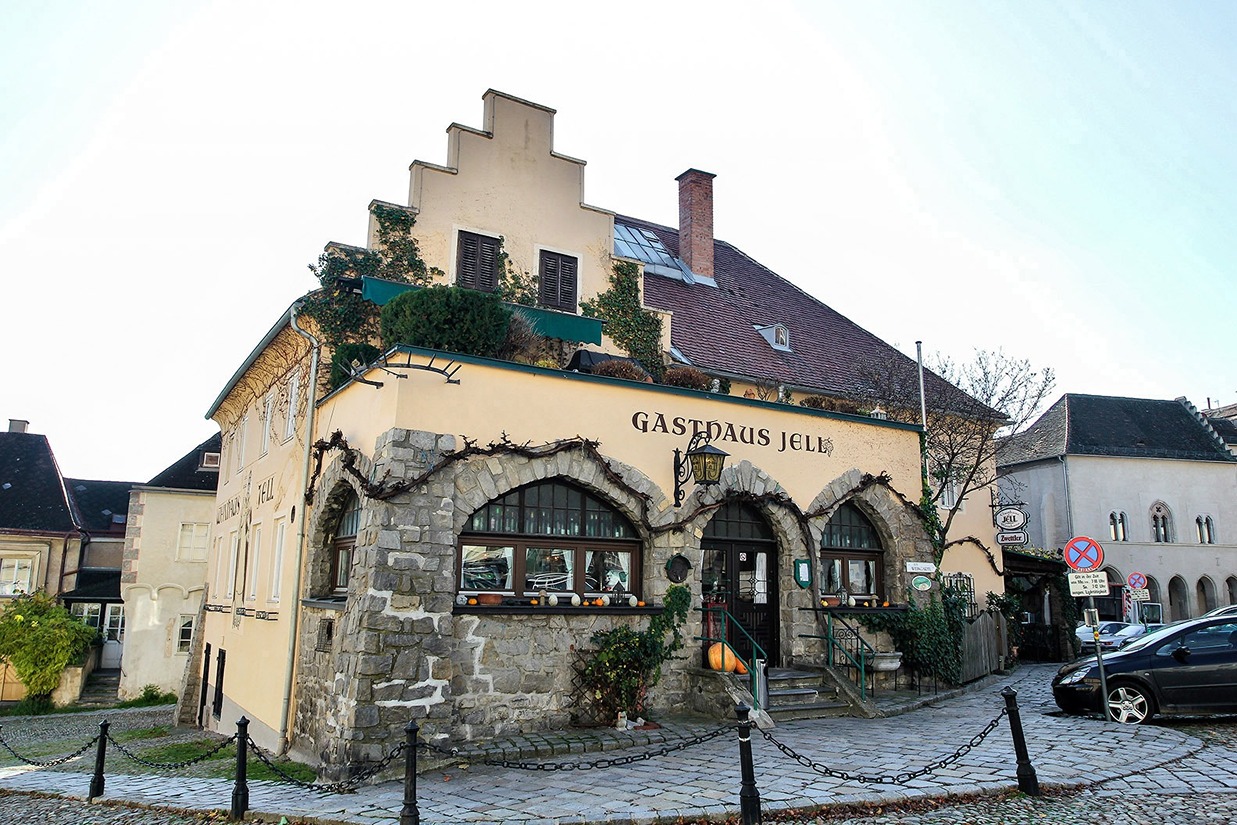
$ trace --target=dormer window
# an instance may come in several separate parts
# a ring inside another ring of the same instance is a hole
[[[218,452],[203,452],[200,457],[199,470],[219,470],[221,463],[221,454]]]
[[[762,325],[754,325],[754,327],[766,340],[775,349],[783,351],[791,351],[789,340],[789,330],[785,325],[780,324]]]

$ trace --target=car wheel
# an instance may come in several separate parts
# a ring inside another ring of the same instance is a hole
[[[1132,684],[1121,684],[1110,687],[1108,695],[1108,707],[1111,718],[1116,721],[1122,723],[1137,724],[1147,722],[1154,714],[1154,702],[1147,690]]]

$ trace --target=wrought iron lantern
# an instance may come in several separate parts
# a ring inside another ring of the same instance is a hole
[[[729,454],[711,445],[711,440],[707,432],[697,432],[691,439],[685,452],[675,449],[674,454],[675,487],[674,500],[674,507],[681,506],[684,495],[684,486],[688,480],[694,478],[698,484],[712,485],[718,483],[727,458]]]

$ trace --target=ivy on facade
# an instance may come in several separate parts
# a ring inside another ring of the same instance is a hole
[[[608,288],[594,299],[580,302],[582,315],[603,319],[607,322],[605,331],[608,336],[625,349],[630,356],[638,361],[655,380],[660,381],[664,368],[661,345],[662,323],[660,316],[642,307],[640,292],[640,269],[634,262],[620,261],[614,264]]]

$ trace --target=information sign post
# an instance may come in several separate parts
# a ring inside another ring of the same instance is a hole
[[[1063,551],[1064,560],[1071,569],[1078,572],[1069,574],[1071,595],[1086,595],[1088,599],[1088,609],[1094,611],[1096,607],[1094,598],[1101,583],[1096,575],[1103,576],[1102,589],[1098,595],[1107,595],[1107,577],[1100,570],[1104,557],[1103,547],[1094,539],[1084,536],[1075,536],[1067,542]],[[1106,720],[1112,721],[1112,716],[1108,701],[1108,692],[1100,640],[1099,625],[1098,621],[1092,629],[1101,686],[1101,700]]]

